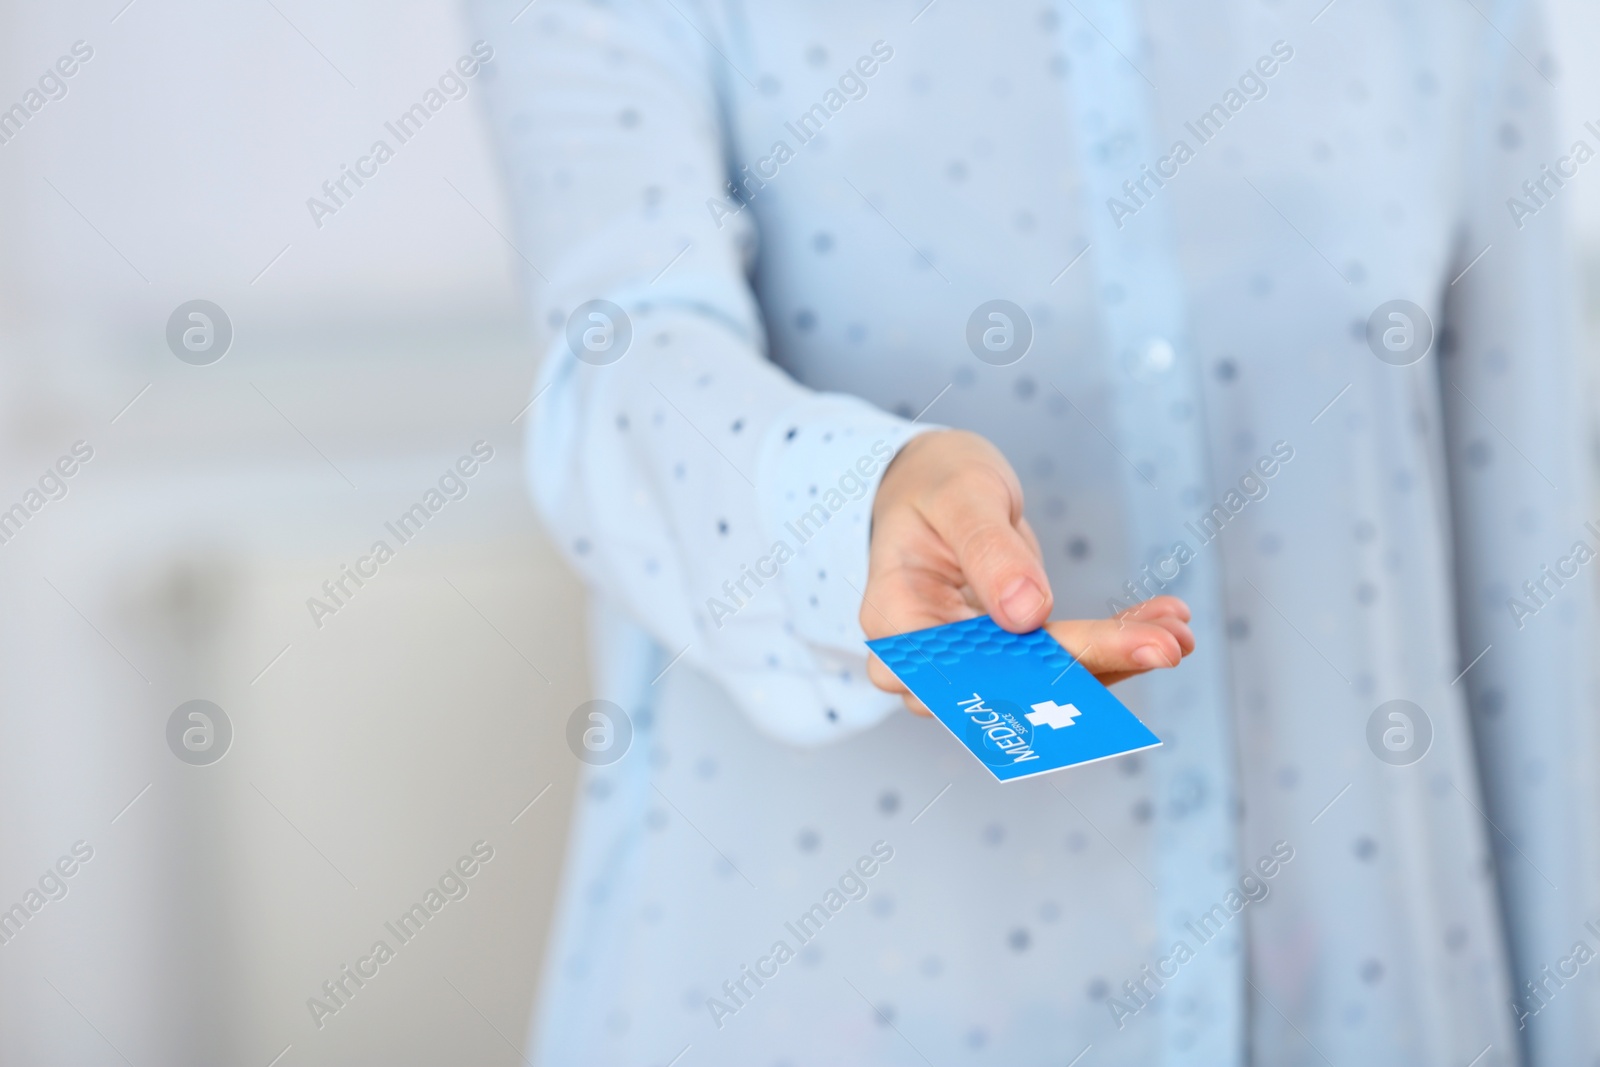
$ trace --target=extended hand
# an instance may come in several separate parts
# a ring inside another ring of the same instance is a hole
[[[1003,628],[1022,633],[1042,626],[1101,681],[1110,684],[1155,668],[1174,666],[1195,647],[1186,604],[1174,597],[1160,595],[1109,619],[1048,621],[1053,602],[1039,544],[1024,517],[1021,485],[1005,457],[987,439],[962,430],[923,433],[908,443],[892,461],[875,496],[868,579],[859,620],[869,639],[927,628],[988,613]],[[925,716],[928,712],[874,655],[869,661],[869,677],[880,689],[901,694],[908,708]]]

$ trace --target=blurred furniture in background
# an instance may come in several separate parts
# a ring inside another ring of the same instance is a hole
[[[413,3],[332,11],[288,3],[231,10],[118,2],[66,8],[0,5],[0,94],[7,106],[80,39],[94,54],[0,151],[0,508],[11,507],[79,440],[94,453],[0,549],[0,909],[17,902],[77,840],[94,850],[66,887],[0,947],[0,1063],[256,1063],[356,1063],[520,1062],[577,767],[563,740],[567,714],[587,696],[579,591],[542,536],[523,489],[519,440],[537,358],[519,339],[518,254],[502,240],[497,180],[472,93],[441,112],[336,216],[315,227],[305,204],[471,46],[451,6]],[[306,1004],[379,938],[481,839],[495,852],[446,908],[317,1028]],[[167,317],[197,297],[224,307],[235,334],[226,357],[206,367],[180,362],[166,344]],[[234,735],[223,760],[191,767],[169,751],[165,729],[176,706],[198,697],[224,708]],[[386,529],[481,439],[495,454],[405,545]],[[382,537],[396,555],[318,626],[306,604]]]

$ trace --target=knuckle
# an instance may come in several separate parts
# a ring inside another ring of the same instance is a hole
[[[969,575],[988,575],[1014,561],[1017,557],[1015,534],[1009,527],[996,523],[984,523],[972,529],[957,552],[963,568]]]
[[[1014,489],[1005,473],[990,464],[984,463],[965,464],[948,479],[950,485],[962,494],[964,499],[976,499],[992,503],[1002,508],[1009,508]]]

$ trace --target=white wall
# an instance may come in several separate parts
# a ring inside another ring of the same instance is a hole
[[[578,591],[540,533],[523,492],[517,412],[529,394],[535,359],[519,339],[516,258],[494,230],[507,227],[474,88],[444,110],[319,231],[304,201],[351,161],[470,44],[453,6],[434,3],[323,5],[291,0],[265,4],[170,2],[105,3],[0,5],[0,106],[7,106],[80,38],[95,55],[0,153],[0,499],[9,507],[73,441],[89,441],[95,456],[0,554],[0,908],[10,905],[79,838],[96,854],[10,944],[0,945],[0,1063],[266,1064],[291,1045],[281,1064],[516,1062],[524,1038],[576,767],[561,738],[567,713],[586,697]],[[497,851],[459,900],[319,1032],[305,1004],[479,838]],[[304,603],[479,438],[498,453],[455,502],[319,630]],[[163,331],[174,306],[199,297],[227,310],[237,337],[221,363],[189,367],[168,352]],[[227,757],[210,767],[181,764],[163,738],[173,708],[198,696],[223,706],[237,733]]]

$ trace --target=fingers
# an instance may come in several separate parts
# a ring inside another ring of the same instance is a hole
[[[1174,667],[1195,650],[1195,640],[1188,622],[1191,616],[1188,606],[1177,597],[1163,596],[1139,604],[1109,619],[1052,621],[1045,624],[1045,628],[1083,667],[1108,686],[1154,669]],[[868,661],[869,679],[880,688],[900,695],[908,710],[927,717],[930,712],[874,654]]]
[[[1174,617],[1187,624],[1191,617],[1190,610],[1184,601],[1174,596],[1164,595],[1148,599],[1118,613],[1114,618],[1119,619],[1151,621],[1166,617]]]
[[[877,687],[888,692],[899,694],[905,707],[915,714],[926,717],[931,717],[932,713],[920,700],[916,698],[882,662],[875,654],[869,654],[868,663],[869,680]]]
[[[1194,650],[1195,643],[1192,631],[1188,624],[1191,614],[1185,602],[1173,596],[1162,596],[1137,604],[1113,617],[1119,626],[1126,627],[1133,623],[1145,623],[1160,627],[1174,636],[1178,641],[1182,654],[1186,656]]]
[[[1182,652],[1178,639],[1165,628],[1149,623],[1132,623],[1120,626],[1116,620],[1067,620],[1048,623],[1045,628],[1065,649],[1076,657],[1081,665],[1097,676],[1113,673],[1134,673],[1157,668],[1174,666],[1181,660]]]
[[[909,691],[887,667],[875,653],[869,654],[867,665],[869,680],[876,687],[889,693],[907,694]]]
[[[961,573],[985,611],[1004,627],[1017,633],[1035,629],[1047,620],[1053,603],[1048,580],[1030,531],[1020,527],[1020,491],[1004,473],[993,468],[976,467],[969,476],[953,480],[924,513],[927,521],[954,553]]]
[[[1194,637],[1187,623],[1188,607],[1174,597],[1162,597],[1164,603],[1146,602],[1148,610],[1135,619],[1134,613],[1141,605],[1112,619],[1102,620],[1067,620],[1048,623],[1046,629],[1093,674],[1106,684],[1155,669],[1175,666],[1195,648]]]

